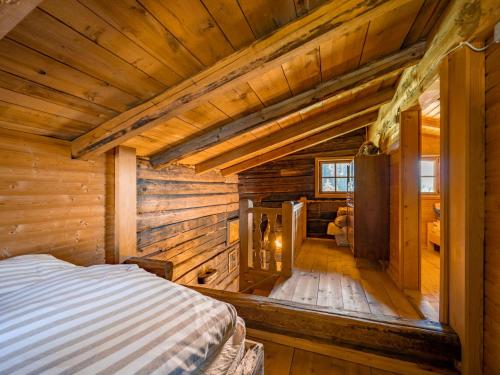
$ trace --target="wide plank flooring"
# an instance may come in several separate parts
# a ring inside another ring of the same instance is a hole
[[[406,291],[410,301],[421,313],[426,319],[433,321],[439,321],[439,301],[440,279],[440,253],[436,251],[425,248],[421,248],[421,291]]]
[[[315,239],[306,239],[296,259],[292,276],[286,279],[279,279],[269,295],[272,298],[297,302],[349,312],[360,312],[383,317],[384,316],[399,317],[411,319],[420,319],[421,317],[405,296],[394,284],[385,272],[376,268],[358,268],[352,254],[348,248],[338,247],[334,241]]]
[[[264,363],[266,375],[355,375],[393,375],[394,373],[338,359],[307,351],[259,339],[255,341],[263,343],[265,356]]]

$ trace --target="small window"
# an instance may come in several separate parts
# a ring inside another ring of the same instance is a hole
[[[439,157],[422,157],[420,161],[420,192],[424,194],[439,194]]]
[[[345,197],[348,190],[348,185],[350,174],[350,164],[351,160],[347,159],[322,159],[318,158],[316,161],[316,179],[315,183],[316,197]]]

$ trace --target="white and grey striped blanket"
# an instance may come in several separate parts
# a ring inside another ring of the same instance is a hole
[[[89,267],[79,267],[59,260],[49,255],[27,255],[0,261],[0,374],[185,374],[196,373],[198,368],[211,359],[232,333],[238,318],[233,307],[202,295],[196,292],[152,275],[134,265],[101,265]]]

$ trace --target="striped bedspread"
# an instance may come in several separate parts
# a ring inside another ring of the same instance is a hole
[[[58,260],[50,255],[27,255],[0,261],[0,374],[184,374],[197,373],[197,369],[216,355],[219,349],[233,332],[238,318],[233,307],[204,296],[198,293],[150,274],[134,265],[100,265],[89,267],[80,267]]]

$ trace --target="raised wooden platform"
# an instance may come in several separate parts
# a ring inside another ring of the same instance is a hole
[[[397,288],[387,274],[379,268],[369,267],[357,267],[355,259],[349,249],[345,247],[338,247],[334,241],[321,239],[307,239],[304,243],[300,252],[296,259],[291,277],[278,279],[276,284],[267,296],[277,299],[301,303],[333,309],[338,312],[344,311],[347,315],[353,312],[369,314],[378,317],[383,320],[387,317],[414,319],[419,319],[423,317],[410,303],[404,293]]]

